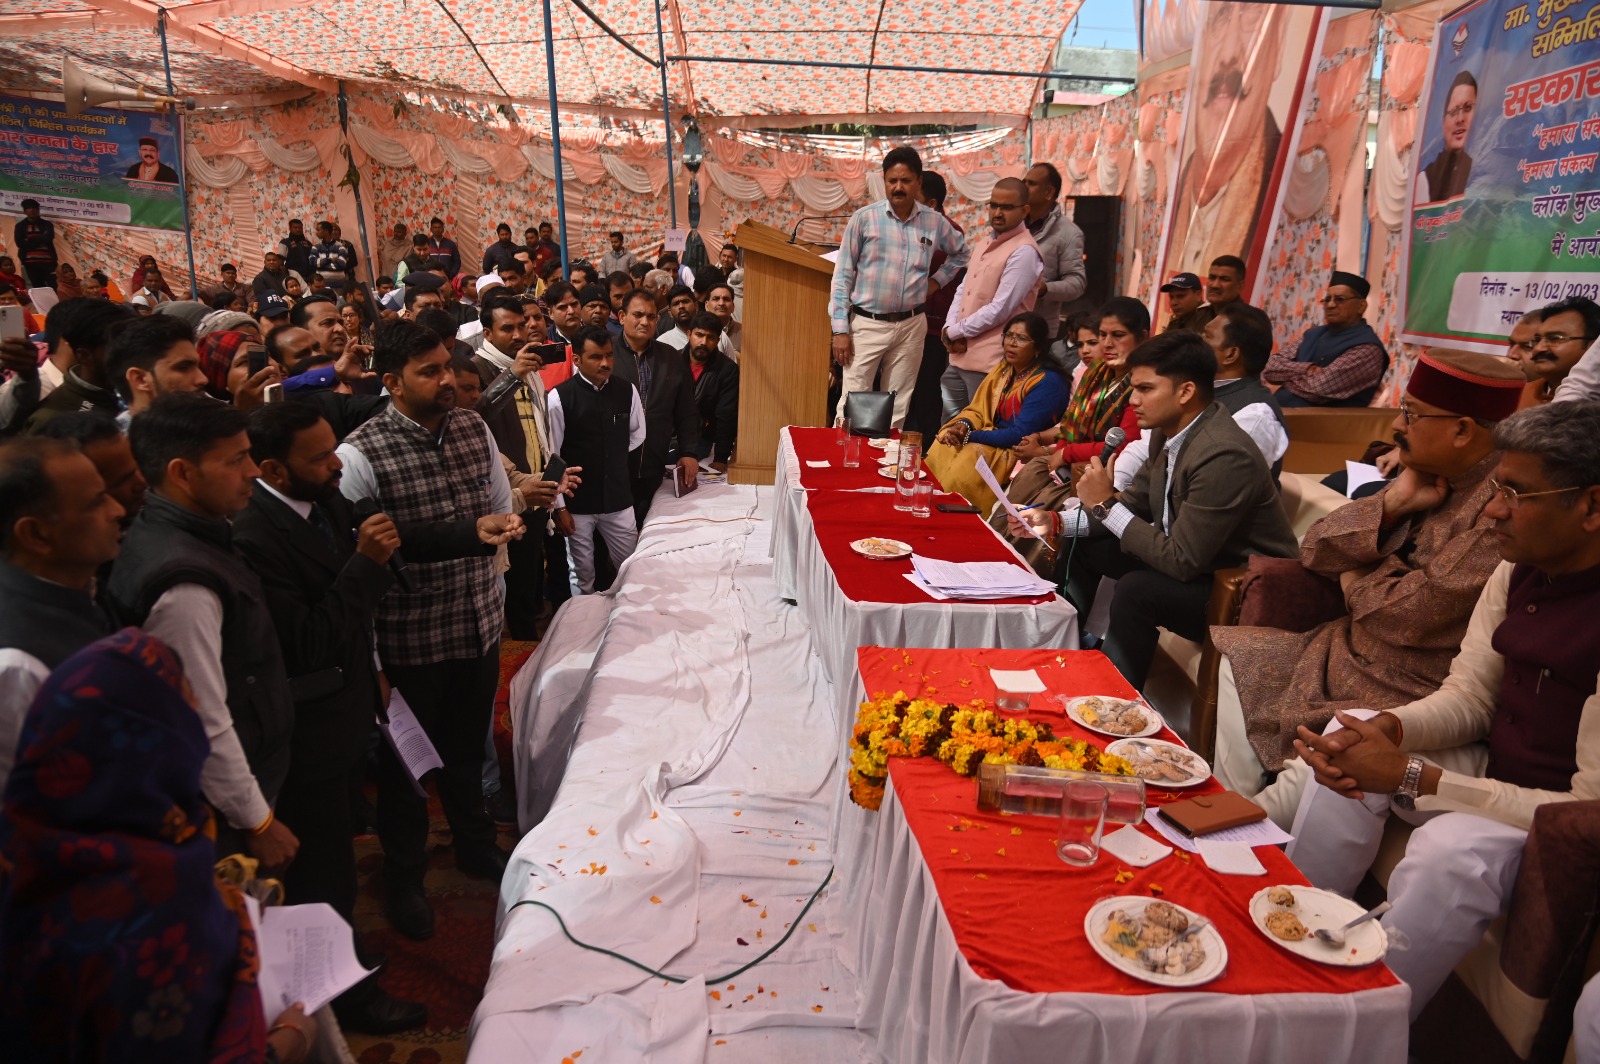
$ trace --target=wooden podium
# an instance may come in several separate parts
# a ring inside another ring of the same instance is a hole
[[[740,361],[740,396],[737,447],[728,473],[731,484],[771,484],[774,480],[779,430],[786,425],[825,425],[830,423],[826,407],[831,340],[828,306],[833,267],[813,244],[791,243],[786,233],[749,219],[738,227],[736,241],[744,256],[744,304]]]

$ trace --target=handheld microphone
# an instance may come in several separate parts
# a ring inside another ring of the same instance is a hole
[[[405,593],[415,593],[418,589],[408,570],[407,566],[398,549],[391,554],[388,564],[397,586]],[[356,503],[354,508],[357,521],[361,523],[383,512],[376,501],[370,498],[363,498]]]
[[[1108,431],[1100,457],[1102,466],[1108,465],[1116,452],[1123,444],[1126,438],[1126,432],[1119,426],[1114,426]]]

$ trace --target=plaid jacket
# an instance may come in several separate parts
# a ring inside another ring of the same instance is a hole
[[[379,503],[395,521],[435,522],[477,518],[492,512],[487,487],[497,458],[490,450],[482,419],[474,412],[454,409],[447,417],[440,444],[428,432],[406,422],[390,407],[355,430],[345,441],[367,457],[379,486]],[[408,666],[481,656],[499,641],[503,623],[503,605],[493,567],[493,555],[439,562],[407,564],[418,590],[408,594],[395,587],[380,601],[374,618],[380,655],[386,665]]]

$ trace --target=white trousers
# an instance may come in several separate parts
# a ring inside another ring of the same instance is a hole
[[[1221,654],[1219,665],[1217,715],[1213,772],[1224,785],[1246,797],[1255,797],[1267,784],[1267,774],[1247,738],[1245,719],[1230,658]]]
[[[1369,794],[1355,801],[1311,781],[1306,787],[1295,817],[1287,853],[1313,885],[1350,895],[1375,859],[1389,816],[1395,815],[1420,826],[1409,836],[1405,854],[1390,877],[1387,896],[1393,908],[1383,919],[1384,927],[1401,931],[1409,944],[1396,942],[1385,960],[1412,991],[1411,1017],[1414,1021],[1461,959],[1476,946],[1509,897],[1519,867],[1527,831],[1469,813],[1404,811],[1394,806],[1388,794]],[[1487,755],[1482,744],[1421,754],[1429,762],[1463,774],[1482,775]],[[1334,720],[1323,734],[1343,727]],[[1377,711],[1356,711],[1366,719]]]
[[[1574,1018],[1574,1030],[1575,1054],[1578,1064],[1600,1064],[1600,976],[1595,976],[1587,982],[1576,1006]]]
[[[903,425],[918,376],[927,328],[926,315],[919,314],[902,322],[890,323],[873,320],[857,314],[850,319],[852,341],[854,354],[850,365],[843,368],[841,397],[836,416],[843,416],[845,395],[851,392],[881,390],[895,392],[892,427],[898,429]],[[881,379],[876,390],[874,385],[881,369]]]
[[[597,527],[604,538],[612,564],[618,567],[633,553],[637,545],[638,535],[634,509],[630,507],[624,510],[606,514],[590,515],[573,514],[575,532],[567,539],[574,594],[589,594],[593,592],[595,579],[594,534]]]

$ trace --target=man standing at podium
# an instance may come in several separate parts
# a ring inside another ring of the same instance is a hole
[[[858,209],[846,225],[834,272],[830,302],[833,358],[844,371],[839,412],[849,392],[874,390],[875,380],[881,380],[878,390],[895,392],[893,426],[898,429],[904,421],[917,378],[926,330],[925,304],[928,297],[953,278],[969,259],[964,236],[941,214],[917,202],[923,166],[916,150],[902,145],[888,152],[883,163],[887,200]],[[945,262],[930,278],[931,261],[936,251],[945,251]]]

